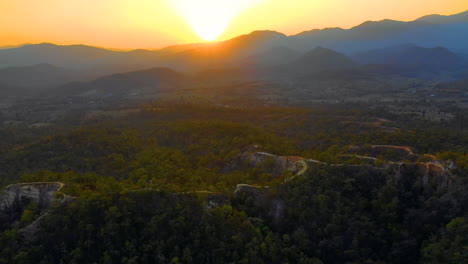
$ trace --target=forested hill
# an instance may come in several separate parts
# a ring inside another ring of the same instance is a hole
[[[459,124],[459,116],[443,125],[382,112],[377,115],[364,109],[319,108],[315,109],[285,108],[237,108],[187,104],[161,104],[147,106],[109,120],[98,120],[98,116],[82,119],[80,127],[49,127],[4,129],[0,157],[2,186],[12,184],[0,193],[0,263],[466,263],[468,235],[467,133]]]

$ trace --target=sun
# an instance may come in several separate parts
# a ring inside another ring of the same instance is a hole
[[[206,41],[212,41],[222,34],[236,16],[247,9],[252,7],[263,0],[164,0],[169,5],[182,17],[186,20],[196,34]]]

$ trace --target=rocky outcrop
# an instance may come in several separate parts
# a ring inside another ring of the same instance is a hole
[[[241,155],[235,158],[228,164],[223,168],[222,173],[226,173],[237,170],[243,170],[251,168],[259,168],[263,171],[271,174],[277,177],[282,174],[286,171],[290,172],[294,175],[299,175],[305,172],[307,165],[302,157],[292,156],[277,156],[269,153],[263,152],[256,152],[254,153]]]
[[[426,160],[431,160],[426,162],[386,162],[383,166],[367,165],[334,164],[330,164],[314,160],[306,160],[307,164],[309,170],[325,166],[341,168],[344,174],[355,174],[363,172],[369,173],[373,175],[380,175],[384,174],[391,177],[387,179],[396,184],[402,181],[411,181],[419,183],[423,187],[427,189],[444,191],[450,191],[457,188],[456,179],[452,171],[455,167],[451,162],[438,161],[437,158],[431,155],[425,155],[421,157],[426,156]]]
[[[302,175],[309,171],[313,168],[319,166],[327,166],[343,168],[345,173],[352,174],[364,171],[374,174],[380,174],[393,175],[392,180],[397,182],[403,177],[419,177],[418,181],[425,187],[434,187],[448,189],[453,186],[453,176],[451,172],[453,165],[447,163],[439,160],[434,156],[426,154],[421,156],[415,153],[412,148],[404,146],[382,145],[372,145],[368,146],[353,146],[348,148],[344,153],[364,153],[371,156],[362,156],[355,154],[343,154],[344,157],[354,157],[362,159],[366,161],[367,165],[359,164],[329,164],[316,160],[293,156],[276,156],[272,154],[264,152],[257,152],[241,155],[232,160],[222,171],[224,173],[236,170],[244,170],[250,168],[259,168],[264,172],[272,173],[273,175],[278,177],[285,171],[291,172],[294,176],[284,180],[287,181],[297,176]],[[242,184],[237,186],[235,194],[248,193],[253,196],[257,196],[263,191],[258,187]],[[394,157],[394,161],[387,161],[384,165],[376,166],[377,156],[382,154],[387,154]],[[418,158],[427,162],[415,162]]]
[[[43,219],[47,217],[50,214],[46,212],[46,213],[43,214],[30,224],[21,229],[20,231],[27,240],[32,239],[32,237],[38,232],[41,222],[42,224]]]
[[[208,210],[214,209],[226,205],[230,204],[229,197],[226,195],[215,193],[210,193],[206,198],[206,206]]]
[[[364,165],[334,164],[330,164],[310,159],[302,159],[306,166],[307,171],[313,174],[315,169],[323,169],[323,167],[332,167],[337,168],[339,172],[345,175],[358,175],[363,173],[378,177],[385,177],[386,181],[397,186],[401,184],[420,186],[428,193],[433,193],[437,192],[444,193],[443,199],[451,201],[455,192],[459,186],[457,178],[452,173],[452,169],[450,164],[441,161],[419,162],[387,162],[384,166]],[[243,211],[254,208],[250,214],[255,215],[259,215],[270,218],[275,225],[280,225],[287,209],[286,203],[271,193],[269,186],[255,186],[244,184],[240,184],[236,186],[234,194],[234,204],[240,205]]]
[[[2,191],[0,193],[0,213],[8,215],[11,221],[11,226],[19,226],[20,217],[29,204],[35,203],[38,216],[35,220],[19,230],[26,240],[33,239],[34,234],[38,231],[41,223],[46,217],[56,201],[57,202],[62,203],[76,199],[59,192],[63,188],[64,184],[59,182],[40,182],[38,183],[21,183],[8,186]]]
[[[404,180],[409,178],[414,180],[418,182],[427,189],[431,188],[432,189],[437,190],[448,191],[456,189],[457,186],[455,178],[449,166],[440,162],[427,162],[425,163],[417,162],[415,163],[407,163],[393,164],[388,168],[395,172],[393,174],[394,176],[392,180],[396,183]]]
[[[208,192],[200,191],[196,194],[202,195],[206,195],[204,199],[206,203],[206,208],[209,210],[224,206],[224,205],[228,205],[230,204],[230,200],[228,196],[223,194]]]
[[[58,182],[52,183],[47,183],[24,183],[11,185],[6,187],[0,194],[0,210],[4,210],[13,206],[19,203],[26,203],[35,202],[41,208],[47,209],[51,206],[53,202],[57,199],[55,195],[63,186],[63,184]]]

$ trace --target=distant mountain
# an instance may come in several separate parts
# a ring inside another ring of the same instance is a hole
[[[278,32],[270,31],[255,31],[247,35],[243,35],[226,41],[198,47],[181,52],[172,54],[164,58],[165,65],[183,70],[190,70],[204,68],[229,67],[234,67],[245,62],[245,58],[257,53],[263,52],[277,46],[281,46],[282,43],[287,40],[287,36]]]
[[[304,50],[312,45],[319,45],[328,47],[346,53],[351,53],[388,46],[410,43],[425,47],[443,46],[455,51],[468,51],[468,38],[464,37],[468,35],[468,11],[463,13],[451,16],[441,16],[435,15],[427,16],[411,22],[404,22],[391,20],[373,21],[368,21],[348,30],[337,28],[307,31],[294,36],[289,37],[290,41],[290,47],[300,50]]]
[[[167,67],[182,71],[191,71],[196,72],[205,69],[224,67],[234,67],[246,61],[243,59],[256,53],[262,53],[287,39],[285,35],[277,32],[269,31],[256,31],[247,35],[243,35],[223,42],[192,44],[172,46],[158,50],[135,50],[127,52],[123,52],[106,57],[90,61],[86,64],[81,65],[81,68],[93,68],[94,73],[95,71],[106,74],[118,72],[140,70],[152,67]]]
[[[438,18],[423,18],[410,22],[404,22],[391,20],[369,21],[348,30],[337,28],[307,31],[297,35],[288,37],[283,34],[272,31],[257,31],[224,42],[195,46],[191,45],[188,50],[182,45],[177,47],[180,52],[167,53],[162,50],[158,55],[159,66],[172,67],[181,70],[189,70],[204,68],[227,67],[238,67],[242,65],[250,65],[263,66],[271,62],[270,67],[274,64],[286,64],[290,62],[288,53],[292,54],[291,50],[299,53],[308,51],[312,47],[326,47],[347,54],[383,47],[399,45],[406,43],[413,43],[421,47],[445,47],[454,51],[468,52],[468,39],[461,36],[468,36],[468,21],[466,13]],[[268,51],[273,48],[281,47],[277,54]]]
[[[347,33],[350,35],[345,37],[358,41],[378,39],[379,38],[385,38],[390,35],[398,34],[402,32],[409,31],[430,26],[428,23],[421,22],[415,21],[410,23],[387,19],[380,21],[367,21],[347,31]]]
[[[294,81],[298,79],[309,78],[313,79],[316,77],[322,76],[322,73],[330,72],[324,75],[332,75],[339,71],[346,71],[358,68],[358,66],[351,58],[346,55],[327,48],[320,47],[316,47],[308,52],[299,56],[288,63],[255,68],[256,69],[249,69],[260,79]]]
[[[320,71],[332,69],[347,68],[351,68],[355,66],[355,63],[347,56],[341,53],[332,50],[327,48],[317,47],[312,50],[308,52],[297,60],[294,65],[305,68],[312,71]]]
[[[189,82],[189,77],[182,74],[166,68],[151,68],[153,69],[125,73],[115,74],[99,78],[91,82],[78,82],[65,85],[56,89],[56,94],[96,97],[103,97],[107,98],[114,97],[139,96],[152,95],[162,92],[172,92],[182,87]]]
[[[273,31],[257,31],[225,41],[216,43],[202,43],[172,46],[158,50],[115,51],[81,45],[61,46],[50,44],[28,45],[12,49],[0,50],[0,68],[7,67],[29,66],[44,63],[67,68],[73,68],[100,76],[127,71],[136,71],[154,67],[167,67],[178,71],[197,72],[208,69],[223,68],[255,67],[260,68],[283,64],[289,64],[304,53],[315,47],[325,47],[347,55],[374,49],[411,43],[421,48],[444,47],[454,52],[468,54],[468,28],[468,11],[454,16],[442,16],[436,15],[426,16],[411,22],[404,22],[391,20],[373,21],[368,21],[350,29],[332,28],[308,31],[289,37],[281,33]],[[416,56],[425,56],[426,52],[430,53],[439,52],[441,57],[448,56],[444,51],[430,51],[414,50]],[[322,64],[327,67],[325,60]],[[422,58],[418,60],[423,62]]]
[[[462,65],[462,59],[452,52],[447,49],[443,47],[428,48],[416,47],[412,47],[405,50],[399,54],[394,58],[390,61],[394,64],[413,65],[422,69],[429,70],[437,71],[446,70],[454,70]]]
[[[451,16],[435,15],[437,14],[425,16],[418,19],[415,21],[420,21],[429,23],[434,24],[441,24],[460,23],[467,22],[468,20],[468,11],[458,14],[456,14]]]
[[[265,51],[248,56],[241,59],[240,64],[249,67],[264,67],[285,64],[291,63],[299,58],[302,54],[299,52],[290,48],[282,46],[277,46],[279,47],[274,47]]]
[[[38,86],[42,87],[45,86],[55,86],[87,78],[86,74],[71,70],[66,69],[48,64],[36,64],[38,65],[19,67],[12,67],[0,69],[0,82],[15,86],[29,87]]]
[[[0,46],[0,50],[9,49],[17,48],[27,45],[31,45],[29,44],[22,44],[18,45],[12,45],[4,46]]]
[[[64,67],[68,67],[76,65],[120,53],[121,52],[82,45],[61,46],[52,44],[45,43],[43,44],[28,45],[17,48],[11,49],[0,50],[0,67],[13,67],[28,66],[45,63]]]
[[[373,66],[379,73],[385,73],[386,70],[395,74],[406,75],[412,76],[419,73],[426,72],[434,73],[446,71],[454,71],[464,67],[464,59],[447,49],[442,47],[429,48],[425,48],[409,44],[396,46],[372,50],[355,55],[354,59],[362,64],[374,64],[365,67],[372,71]]]
[[[78,69],[90,72],[95,73],[99,76],[103,76],[121,72],[136,71],[142,70],[155,67],[170,66],[170,65],[164,63],[164,56],[173,53],[169,51],[167,51],[138,49],[119,53],[89,61],[81,64],[77,67]]]
[[[291,37],[295,45],[303,45],[303,41],[311,42],[309,45],[315,42],[319,45],[329,46],[337,42],[360,41],[368,41],[381,38],[384,38],[391,35],[423,26],[427,26],[427,23],[410,23],[386,19],[381,21],[368,21],[361,24],[348,30],[338,28],[334,28],[319,30],[306,31]]]
[[[274,31],[255,31],[249,34],[240,36],[227,41],[221,43],[217,46],[218,52],[220,52],[226,56],[247,56],[258,52],[263,51],[279,46],[287,40],[287,36],[281,33]]]
[[[400,45],[368,50],[363,52],[357,53],[352,56],[355,61],[361,64],[392,64],[392,62],[395,58],[400,56],[400,55],[408,50],[418,46],[411,44],[402,44]]]

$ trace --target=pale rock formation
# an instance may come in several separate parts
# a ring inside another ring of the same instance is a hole
[[[277,156],[269,153],[263,152],[256,152],[254,153],[241,155],[235,158],[228,164],[223,168],[222,172],[225,173],[237,170],[241,170],[249,168],[260,168],[264,171],[272,174],[277,177],[281,175],[285,171],[290,172],[295,175],[301,174],[305,171],[307,166],[304,161],[304,158],[295,156]]]
[[[55,194],[63,187],[63,183],[47,183],[23,183],[11,185],[6,187],[0,194],[0,210],[4,210],[12,206],[16,203],[23,201],[36,202],[40,208],[49,208],[53,202],[56,198]]]

